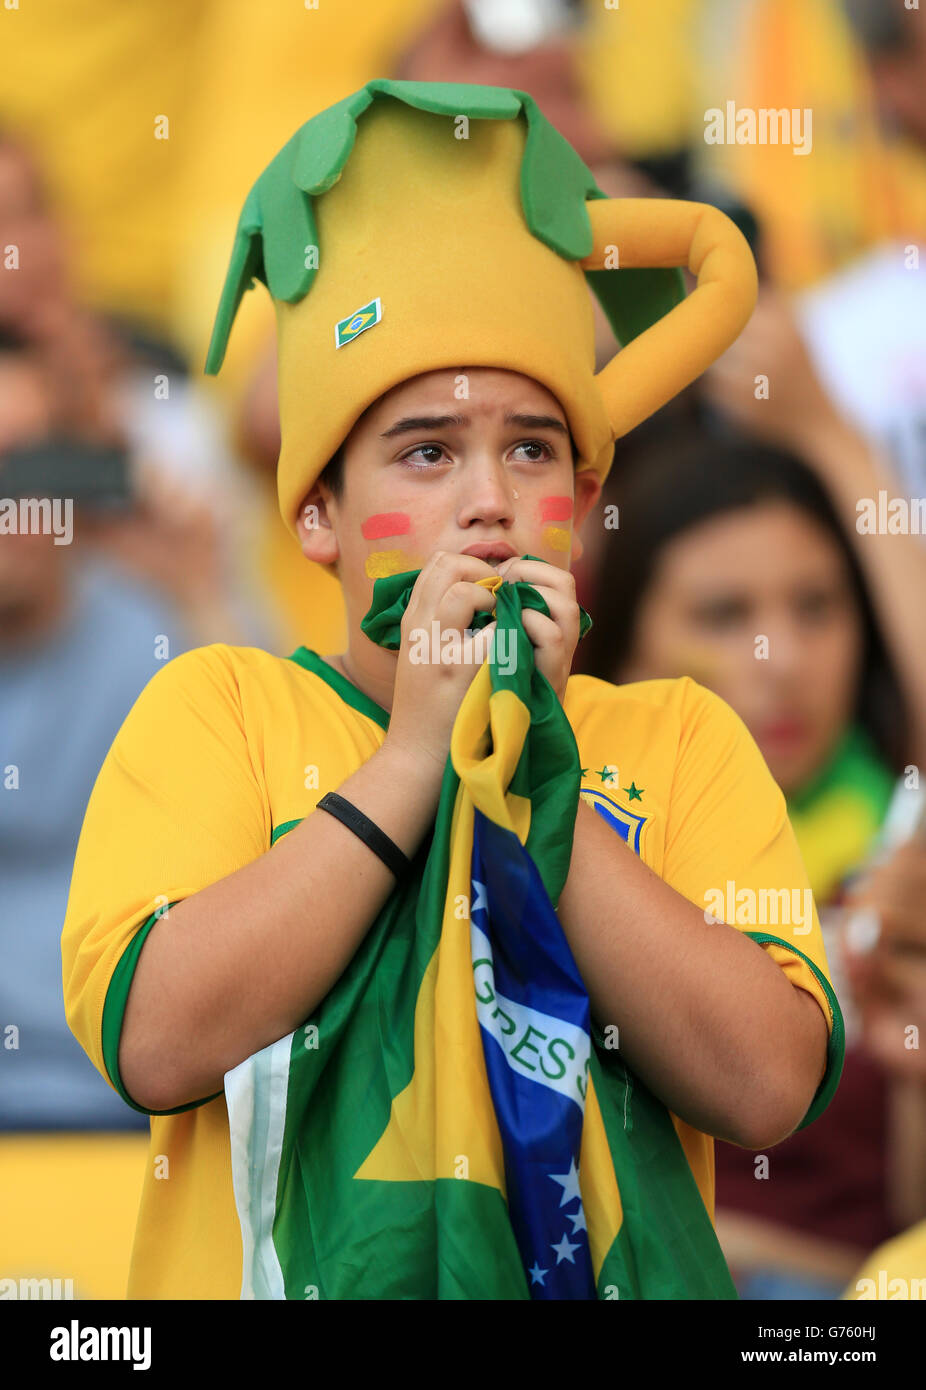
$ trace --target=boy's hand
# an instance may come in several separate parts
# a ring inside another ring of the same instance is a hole
[[[535,665],[550,683],[562,704],[570,674],[575,650],[579,638],[580,610],[576,597],[575,580],[571,572],[541,561],[532,561],[514,557],[498,566],[498,573],[508,582],[522,581],[531,585],[545,600],[552,616],[548,617],[533,609],[522,610],[523,626],[534,647]]]
[[[463,697],[489,652],[489,642],[496,628],[495,620],[471,637],[463,637],[477,611],[494,611],[496,599],[492,592],[475,581],[496,576],[496,569],[474,556],[439,550],[424,565],[412,590],[402,622],[391,715],[386,744],[417,754],[425,753],[443,767],[449,754],[452,728]],[[457,635],[457,660],[451,660],[448,633]],[[414,629],[423,629],[427,639],[426,646],[412,639]],[[432,621],[437,620],[441,642],[432,642]],[[427,660],[415,649],[420,646]]]

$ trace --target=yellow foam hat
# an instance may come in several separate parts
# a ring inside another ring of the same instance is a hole
[[[565,412],[577,450],[576,468],[608,475],[615,441],[682,390],[732,343],[753,311],[757,288],[756,266],[744,237],[727,217],[709,205],[660,199],[609,199],[571,146],[523,91],[477,85],[375,80],[303,125],[254,184],[242,212],[205,369],[217,373],[240,298],[256,277],[267,285],[275,303],[279,351],[278,384],[281,434],[277,489],[283,518],[292,532],[305,496],[364,410],[392,387],[419,374],[441,368],[494,367],[517,371],[543,384]],[[623,348],[602,371],[595,373],[594,321],[590,289],[599,299]],[[697,275],[697,288],[685,299],[680,266]]]

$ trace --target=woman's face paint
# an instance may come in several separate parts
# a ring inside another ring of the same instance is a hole
[[[552,495],[540,499],[539,508],[540,521],[544,523],[569,521],[573,514],[573,499],[564,495]],[[571,544],[570,528],[547,524],[543,530],[543,538],[548,547],[556,552],[569,552]]]

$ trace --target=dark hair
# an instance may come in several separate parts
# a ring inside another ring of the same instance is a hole
[[[871,54],[901,53],[908,45],[908,36],[899,0],[843,0],[843,8],[850,24],[860,42]]]
[[[345,447],[342,443],[326,465],[319,476],[318,482],[324,482],[337,500],[342,499],[345,482],[344,471],[344,460]]]
[[[17,326],[11,323],[0,325],[0,354],[7,355],[23,356],[29,354],[34,349],[34,342]]]
[[[618,451],[601,500],[604,505],[617,504],[618,529],[609,532],[595,580],[594,625],[584,640],[583,671],[609,681],[629,657],[638,614],[664,548],[677,536],[719,514],[776,500],[786,501],[813,519],[836,543],[845,560],[863,629],[863,654],[854,717],[863,726],[886,761],[897,770],[908,760],[907,716],[903,696],[886,649],[856,554],[826,491],[812,470],[790,453],[726,432],[716,435],[686,424]]]
[[[346,444],[350,433],[343,440],[322,471],[318,480],[324,482],[337,500],[342,500],[345,486],[345,476],[344,472]],[[351,428],[351,432],[367,415],[376,403],[375,401],[369,404],[357,418]]]

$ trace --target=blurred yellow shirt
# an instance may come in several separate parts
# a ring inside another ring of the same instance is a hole
[[[842,1295],[844,1300],[865,1301],[926,1301],[926,1221],[922,1221],[876,1249],[857,1273]]]
[[[386,76],[395,56],[439,5],[441,0],[379,0],[363,9],[360,23],[355,4],[327,2],[255,5],[249,0],[161,0],[156,4],[127,3],[123,0],[22,0],[17,9],[0,7],[0,127],[30,144],[47,179],[71,255],[78,296],[94,306],[141,319],[173,337],[191,352],[194,372],[199,373],[237,222],[247,191],[275,151],[309,118],[375,76]],[[238,328],[225,381],[234,387],[268,320],[261,315],[257,338]]]

